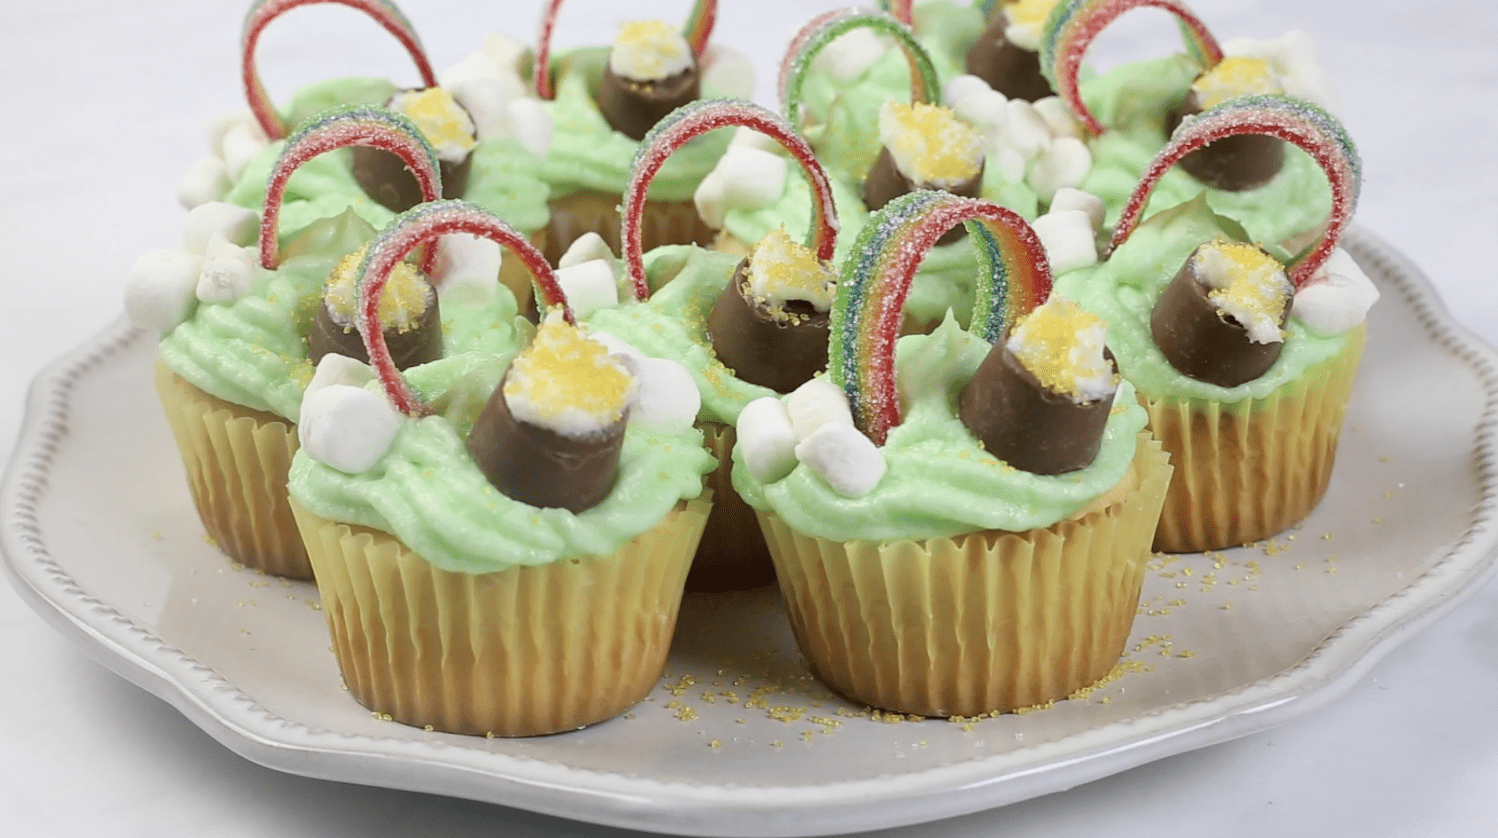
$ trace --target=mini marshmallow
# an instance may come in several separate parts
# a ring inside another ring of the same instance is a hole
[[[1096,232],[1087,213],[1082,210],[1054,210],[1034,220],[1031,225],[1045,249],[1053,272],[1057,274],[1095,264],[1098,260]]]
[[[567,268],[590,261],[597,260],[614,261],[615,255],[605,240],[599,234],[590,231],[578,237],[561,256],[557,264],[557,268]]]
[[[475,127],[476,136],[481,140],[502,139],[511,136],[508,104],[511,100],[524,95],[525,90],[518,78],[500,78],[480,76],[442,85],[458,104],[467,112]]]
[[[503,248],[498,242],[472,235],[459,233],[441,236],[438,241],[436,259],[432,280],[441,300],[462,305],[484,305],[492,299],[499,285],[498,277],[503,257]]]
[[[550,115],[540,101],[533,98],[520,98],[511,100],[507,106],[510,132],[518,142],[538,157],[545,159],[553,133],[553,124]]]
[[[335,353],[325,354],[319,361],[312,377],[303,393],[303,402],[314,393],[326,387],[337,385],[361,388],[375,378],[373,370],[368,364],[347,356]]]
[[[834,423],[852,426],[853,420],[847,396],[841,388],[822,377],[814,377],[801,385],[787,397],[785,404],[793,428],[795,441],[799,443],[825,424]]]
[[[225,164],[227,174],[231,180],[237,180],[246,164],[265,150],[268,144],[258,126],[235,123],[228,131],[223,138],[220,155]]]
[[[486,37],[481,49],[467,56],[441,73],[438,80],[442,87],[451,89],[452,85],[476,78],[513,78],[519,81],[521,69],[529,65],[529,49],[524,42],[500,32],[493,32]]]
[[[611,261],[602,259],[596,259],[559,269],[555,272],[556,280],[563,290],[575,316],[581,320],[597,310],[617,306],[619,302],[618,288]]]
[[[588,338],[605,346],[611,354],[619,356],[625,360],[627,369],[634,360],[642,360],[647,357],[633,346],[622,339],[606,331],[593,331],[588,333]]]
[[[701,406],[701,397],[695,381],[683,365],[668,359],[625,355],[625,365],[635,378],[635,386],[630,399],[629,424],[660,429],[665,432],[681,432],[693,426]]]
[[[748,145],[730,145],[694,194],[694,204],[705,222],[713,228],[722,228],[727,210],[738,208],[757,208],[767,206],[778,200],[783,191],[789,164],[785,157]]]
[[[237,245],[247,245],[255,241],[259,230],[260,218],[255,210],[220,201],[211,201],[196,206],[189,211],[183,223],[183,241],[186,251],[203,254],[213,236],[217,236]]]
[[[1257,58],[1267,61],[1288,94],[1309,101],[1334,114],[1338,111],[1338,95],[1330,76],[1319,63],[1312,40],[1308,34],[1299,30],[1292,30],[1276,38],[1261,41],[1251,38],[1235,38],[1223,43],[1222,48],[1225,56],[1239,56]]]
[[[755,75],[752,63],[747,56],[733,49],[717,44],[710,44],[702,61],[702,87],[714,89],[716,95],[734,98],[747,99],[753,97],[755,85]]]
[[[882,478],[887,468],[882,453],[869,438],[852,425],[829,423],[822,426],[795,446],[795,456],[828,483],[833,490],[844,497],[857,498],[869,494]]]
[[[221,158],[225,157],[224,145],[229,134],[239,132],[246,132],[251,136],[264,142],[266,138],[253,114],[248,109],[219,114],[209,120],[207,140],[208,146],[212,153]]]
[[[730,146],[747,146],[778,154],[784,153],[784,149],[777,140],[759,131],[744,126],[740,126],[734,129],[733,137],[730,141]]]
[[[1052,139],[1050,129],[1031,103],[1017,99],[1012,99],[1007,102],[1008,117],[1007,128],[1003,137],[1004,144],[1022,154],[1028,162],[1046,148]]]
[[[153,249],[139,255],[126,277],[124,287],[124,306],[129,320],[137,327],[165,333],[190,317],[197,303],[195,291],[202,262],[202,256],[177,250]]]
[[[1103,201],[1095,195],[1072,187],[1063,187],[1057,190],[1050,203],[1049,212],[1062,212],[1070,210],[1080,210],[1088,215],[1095,232],[1101,230],[1105,215],[1105,209]]]
[[[944,88],[943,101],[962,120],[982,130],[991,143],[1007,129],[1009,121],[1008,99],[1001,93],[994,90],[982,79],[971,75],[953,77]]]
[[[721,170],[714,168],[702,179],[693,195],[693,201],[698,214],[709,227],[721,229],[725,223],[727,207],[725,197],[725,176]]]
[[[209,202],[220,200],[229,190],[231,186],[226,167],[221,159],[214,156],[204,155],[197,160],[188,168],[178,186],[177,193],[178,200],[185,208],[190,209]]]
[[[231,243],[220,234],[213,233],[205,248],[197,282],[195,286],[195,295],[199,302],[210,304],[225,304],[234,302],[247,293],[253,278],[257,255],[253,250]]]
[[[1364,322],[1368,311],[1381,294],[1362,270],[1344,249],[1336,248],[1318,272],[1295,293],[1291,313],[1310,330],[1321,335],[1333,335],[1340,334]]]
[[[755,479],[763,483],[771,483],[781,480],[795,468],[797,461],[795,452],[796,442],[790,418],[785,407],[778,397],[768,396],[751,401],[740,413],[736,426],[737,444],[742,452],[746,468]]]
[[[1032,162],[1026,182],[1030,185],[1042,202],[1050,202],[1060,188],[1080,186],[1093,165],[1091,154],[1083,141],[1069,137],[1063,137],[1053,141],[1040,152]]]
[[[1058,138],[1062,137],[1083,138],[1082,125],[1061,98],[1057,96],[1047,96],[1032,103],[1033,108],[1045,123],[1052,136]]]
[[[371,468],[383,458],[392,445],[400,423],[400,415],[383,395],[360,387],[334,384],[319,389],[303,398],[298,423],[298,435],[301,447],[310,457],[344,473],[359,474]]]
[[[890,45],[886,38],[868,28],[858,28],[849,31],[827,44],[813,60],[812,70],[830,75],[839,85],[848,85],[855,82],[888,51]]]
[[[1019,183],[1024,180],[1027,164],[1025,157],[1014,149],[1001,144],[990,148],[987,159],[998,169],[1005,181],[1012,183]]]

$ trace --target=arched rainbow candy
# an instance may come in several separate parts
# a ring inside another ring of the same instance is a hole
[[[555,95],[552,82],[550,63],[551,42],[562,0],[548,0],[543,12],[533,64],[533,81],[538,99],[551,100]],[[695,0],[682,34],[699,62],[703,59],[716,20],[717,0]]]
[[[1243,134],[1264,134],[1295,144],[1315,159],[1327,176],[1331,188],[1332,204],[1325,233],[1315,249],[1291,267],[1290,280],[1299,289],[1331,255],[1352,217],[1361,189],[1361,162],[1357,149],[1342,124],[1321,108],[1309,102],[1280,94],[1262,94],[1234,98],[1183,121],[1143,174],[1123,210],[1112,236],[1112,248],[1120,246],[1138,225],[1153,189],[1167,170],[1186,155],[1220,138]]]
[[[537,289],[537,296],[548,306],[562,306],[565,319],[575,325],[575,318],[565,295],[544,255],[522,234],[496,216],[473,204],[458,200],[444,200],[418,205],[395,218],[369,245],[357,273],[358,307],[357,325],[365,344],[371,365],[393,405],[407,416],[430,415],[431,409],[417,398],[394,363],[385,340],[378,312],[381,293],[397,264],[417,247],[447,234],[464,233],[488,238],[507,248],[518,257],[530,272]]]
[[[285,143],[267,181],[259,238],[261,266],[269,270],[278,266],[279,214],[288,183],[295,170],[312,158],[335,149],[353,146],[370,146],[399,156],[415,177],[426,201],[441,198],[442,191],[438,157],[423,134],[408,117],[385,108],[373,106],[345,106],[320,113],[299,127]],[[427,254],[423,269],[430,273],[435,254],[435,248]]]
[[[894,38],[904,52],[910,69],[912,103],[940,104],[940,82],[929,54],[917,40],[911,28],[888,14],[855,9],[840,9],[820,15],[810,21],[794,35],[781,64],[778,85],[782,112],[793,125],[799,124],[802,88],[812,60],[829,43],[844,34],[858,28],[870,28]]]
[[[913,12],[913,0],[880,0],[879,5],[880,10],[888,14],[908,26],[914,27]]]
[[[250,108],[266,136],[273,140],[286,137],[287,125],[272,103],[255,67],[254,59],[256,47],[263,30],[273,19],[297,7],[325,3],[335,3],[349,6],[365,13],[398,39],[415,61],[425,87],[437,87],[435,74],[417,35],[408,20],[391,0],[256,0],[249,9],[242,28],[242,78]]]
[[[994,344],[1017,319],[1045,301],[1050,293],[1052,274],[1043,245],[1029,224],[1018,214],[990,202],[930,190],[904,194],[874,214],[859,234],[842,269],[830,321],[828,375],[847,394],[857,426],[877,444],[882,445],[890,428],[900,423],[900,412],[895,380],[894,349],[910,284],[927,252],[947,230],[965,221],[971,237],[979,246],[980,266],[971,332]]]
[[[738,126],[747,127],[764,134],[779,142],[800,164],[812,191],[811,221],[806,244],[823,263],[832,261],[838,229],[838,222],[829,179],[810,146],[790,125],[771,111],[745,100],[716,99],[692,102],[677,109],[658,122],[642,140],[631,167],[631,174],[624,191],[621,212],[621,248],[637,299],[644,300],[650,294],[644,271],[641,217],[650,182],[671,154],[692,139],[714,129]]]
[[[1082,100],[1079,87],[1079,72],[1086,50],[1101,31],[1125,12],[1136,8],[1151,7],[1164,9],[1177,17],[1189,55],[1207,70],[1221,61],[1223,55],[1220,47],[1203,22],[1179,0],[1064,0],[1052,9],[1042,32],[1039,53],[1041,71],[1069,107],[1093,134],[1101,134],[1104,130]]]

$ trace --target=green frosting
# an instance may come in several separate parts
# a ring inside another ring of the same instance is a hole
[[[1105,262],[1058,277],[1053,292],[1073,299],[1108,322],[1106,343],[1113,352],[1121,374],[1143,394],[1152,398],[1170,397],[1233,404],[1266,397],[1282,386],[1299,379],[1311,367],[1329,360],[1345,348],[1346,335],[1322,336],[1309,330],[1292,314],[1286,328],[1287,336],[1279,358],[1263,376],[1230,389],[1189,378],[1174,369],[1154,343],[1149,327],[1155,300],[1199,244],[1220,237],[1242,241],[1242,230],[1229,220],[1214,215],[1201,197],[1194,201],[1149,218]]]
[[[836,541],[860,540],[885,541],[949,537],[982,530],[1025,531],[1053,524],[1085,509],[1095,498],[1122,481],[1136,452],[1137,436],[1147,419],[1127,382],[1120,383],[1098,456],[1084,470],[1048,477],[1021,471],[988,454],[956,415],[957,395],[991,348],[948,318],[933,334],[905,336],[897,344],[896,359],[903,420],[891,430],[881,451],[888,469],[879,484],[863,498],[841,497],[809,467],[799,464],[787,477],[767,485],[756,480],[745,467],[741,448],[734,447],[733,486],[755,508],[772,510],[797,532]]]
[[[374,229],[347,210],[343,215],[321,221],[287,239],[286,257],[275,271],[256,266],[249,291],[236,301],[224,304],[199,303],[192,317],[163,336],[158,351],[166,366],[200,389],[226,401],[278,415],[294,422],[298,418],[303,391],[315,370],[308,359],[307,335],[320,302],[323,285],[339,259],[373,238]],[[512,351],[516,345],[513,323],[518,308],[512,295],[501,286],[490,301],[484,305],[443,304],[441,308],[444,346],[451,352],[481,349],[495,354]]]
[[[1108,226],[1114,224],[1145,169],[1166,142],[1165,122],[1168,111],[1183,101],[1200,67],[1182,53],[1171,57],[1129,64],[1082,83],[1083,100],[1108,131],[1090,142],[1094,165],[1080,188],[1103,199]],[[1145,214],[1176,206],[1204,193],[1213,210],[1240,222],[1255,242],[1279,242],[1323,224],[1331,208],[1331,194],[1326,175],[1311,157],[1295,146],[1287,146],[1283,169],[1268,184],[1253,190],[1230,192],[1209,188],[1177,166],[1160,178]]]
[[[390,451],[368,471],[351,476],[299,452],[291,463],[289,493],[304,507],[323,518],[388,531],[416,553],[446,571],[483,573],[571,558],[612,554],[624,543],[655,526],[679,501],[697,498],[703,490],[703,475],[715,469],[715,460],[703,447],[702,434],[693,427],[673,434],[627,428],[622,447],[618,482],[601,504],[580,513],[531,506],[508,498],[490,484],[467,453],[465,441],[479,410],[500,381],[513,356],[471,352],[408,369],[406,376],[416,393],[440,412],[436,416],[402,420]]]
[[[687,245],[658,247],[646,254],[647,281],[656,289],[644,303],[630,301],[594,312],[586,320],[589,331],[605,331],[621,339],[647,356],[665,358],[681,363],[693,377],[702,399],[698,419],[733,424],[744,406],[758,397],[775,395],[774,390],[740,380],[714,355],[706,328],[707,317],[729,281],[741,257]]]
[[[539,175],[550,187],[552,196],[562,196],[586,189],[620,195],[626,186],[639,142],[613,129],[597,107],[592,93],[601,77],[609,49],[593,48],[570,52],[557,60],[556,97],[545,106],[553,121],[552,141]],[[697,187],[716,164],[732,138],[729,132],[719,131],[693,139],[669,157],[651,182],[647,197],[663,201],[690,201]],[[722,94],[705,88],[704,97],[713,98]]]

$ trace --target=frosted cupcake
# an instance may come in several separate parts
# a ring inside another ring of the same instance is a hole
[[[1114,251],[1106,263],[1062,277],[1057,292],[1074,298],[1109,322],[1108,341],[1123,375],[1134,384],[1151,417],[1151,429],[1177,463],[1156,541],[1156,549],[1177,552],[1227,548],[1267,538],[1305,518],[1323,496],[1332,470],[1341,426],[1365,337],[1364,314],[1379,294],[1337,244],[1353,212],[1360,184],[1360,164],[1354,147],[1338,122],[1313,105],[1277,95],[1233,99],[1183,123],[1133,193],[1113,238]],[[1235,222],[1212,213],[1204,197],[1137,223],[1161,172],[1206,144],[1241,134],[1269,135],[1295,144],[1320,162],[1331,188],[1333,210],[1326,233],[1299,256],[1253,242]]]
[[[1129,634],[1170,468],[1158,446],[1142,433],[1146,416],[1105,355],[1101,322],[1065,300],[1045,304],[1050,277],[1039,241],[1021,218],[992,204],[921,191],[899,198],[875,216],[855,247],[865,257],[845,263],[832,316],[829,372],[788,397],[754,402],[739,417],[733,483],[760,516],[798,643],[819,679],[852,700],[903,713],[945,716],[1001,712],[1061,699],[1105,676],[1118,660]],[[901,295],[925,249],[954,224],[968,220],[990,255],[971,332],[948,320],[933,333],[896,339]]]
[[[374,236],[374,229],[351,211],[308,224],[282,242],[275,232],[286,183],[301,162],[348,143],[371,142],[401,154],[435,197],[440,189],[435,159],[416,128],[400,116],[376,109],[347,108],[308,123],[288,140],[270,182],[264,218],[228,204],[207,204],[190,214],[184,251],[150,251],[137,262],[126,283],[126,309],[135,325],[162,333],[156,383],[186,469],[193,498],[208,534],[223,551],[246,566],[285,576],[306,578],[312,573],[290,514],[285,491],[286,472],[297,445],[296,428],[303,391],[314,376],[308,336],[317,330],[325,287],[351,267],[344,261]],[[514,347],[515,302],[492,277],[450,274],[443,295],[455,292],[437,317],[437,298],[424,278],[409,310],[425,314],[426,349],[481,348],[500,353]]]
[[[360,268],[360,330],[367,342],[375,381],[340,383],[310,391],[303,406],[303,448],[293,464],[289,483],[345,681],[354,697],[373,711],[410,725],[457,733],[521,737],[570,730],[613,717],[650,692],[664,667],[685,577],[710,506],[701,476],[714,467],[697,431],[669,404],[674,376],[635,367],[574,327],[562,293],[541,253],[505,223],[463,202],[438,202],[405,213],[373,242]],[[499,241],[533,272],[549,313],[519,354],[465,353],[399,373],[371,312],[392,270],[413,247],[455,231]],[[691,388],[673,392],[691,402]]]

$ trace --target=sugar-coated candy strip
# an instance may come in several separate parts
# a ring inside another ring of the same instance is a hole
[[[900,423],[900,410],[895,381],[894,352],[910,284],[927,252],[947,230],[964,221],[981,257],[971,332],[994,344],[1015,321],[1048,299],[1053,276],[1042,243],[1020,215],[990,202],[929,190],[904,194],[873,215],[858,236],[842,269],[830,321],[828,376],[847,394],[857,426],[877,444],[883,444],[890,428]]]
[[[1039,53],[1041,70],[1056,91],[1087,128],[1095,134],[1100,134],[1105,130],[1082,101],[1079,85],[1079,73],[1086,50],[1102,30],[1124,13],[1136,8],[1151,7],[1163,9],[1177,18],[1189,55],[1206,70],[1214,66],[1224,57],[1220,46],[1202,21],[1180,0],[1064,0],[1053,8],[1042,31]]]
[[[913,12],[913,0],[880,0],[878,8],[908,26],[914,27]]]
[[[1290,268],[1290,279],[1297,289],[1306,283],[1333,253],[1354,212],[1361,189],[1361,159],[1353,142],[1341,123],[1321,108],[1309,102],[1281,94],[1262,94],[1234,98],[1183,121],[1143,174],[1121,214],[1112,237],[1112,248],[1120,246],[1138,225],[1153,189],[1167,170],[1186,155],[1214,141],[1241,134],[1266,134],[1296,145],[1316,160],[1326,175],[1331,188],[1332,202],[1326,230],[1318,245]]]
[[[536,47],[534,52],[533,75],[534,88],[539,99],[550,100],[555,97],[550,65],[551,43],[562,0],[549,0],[544,7]],[[716,20],[717,0],[695,0],[692,10],[683,29],[683,36],[699,61],[703,58]]]
[[[764,134],[779,142],[799,163],[809,183],[813,198],[807,244],[821,262],[830,262],[833,257],[838,229],[837,213],[828,177],[810,146],[789,123],[767,109],[745,100],[715,99],[692,102],[677,109],[658,122],[642,140],[631,167],[631,174],[624,191],[621,212],[621,248],[637,300],[644,300],[650,294],[644,271],[641,220],[650,182],[672,153],[692,139],[715,129],[735,126],[746,127]]]
[[[442,190],[439,163],[436,153],[419,128],[405,115],[380,107],[363,105],[335,108],[317,115],[298,128],[287,140],[268,177],[259,235],[260,265],[270,271],[278,265],[279,230],[279,214],[289,180],[296,169],[311,159],[328,151],[351,146],[369,146],[397,155],[414,175],[426,201],[441,198]],[[436,253],[432,247],[422,268],[429,273]]]
[[[273,19],[297,7],[326,3],[335,3],[348,6],[363,12],[398,39],[414,60],[425,87],[437,87],[436,75],[410,22],[391,0],[256,0],[247,13],[242,29],[242,78],[251,111],[267,137],[273,140],[285,137],[288,131],[285,121],[272,103],[257,72],[254,59],[257,43],[264,29]]]
[[[793,37],[780,66],[778,89],[783,114],[794,126],[800,120],[801,91],[812,61],[823,48],[842,35],[857,28],[869,28],[894,38],[904,53],[910,67],[911,95],[912,102],[940,105],[941,85],[929,54],[917,40],[910,27],[888,14],[857,9],[840,9],[820,15],[807,23]]]
[[[554,272],[542,253],[522,234],[487,210],[462,200],[442,200],[418,205],[395,218],[370,244],[358,269],[358,301],[357,324],[373,368],[392,404],[407,416],[430,415],[433,411],[416,397],[392,359],[379,317],[379,304],[382,291],[397,264],[417,247],[452,233],[466,233],[495,241],[518,257],[531,275],[543,307],[561,306],[567,322],[575,324],[575,317]]]

